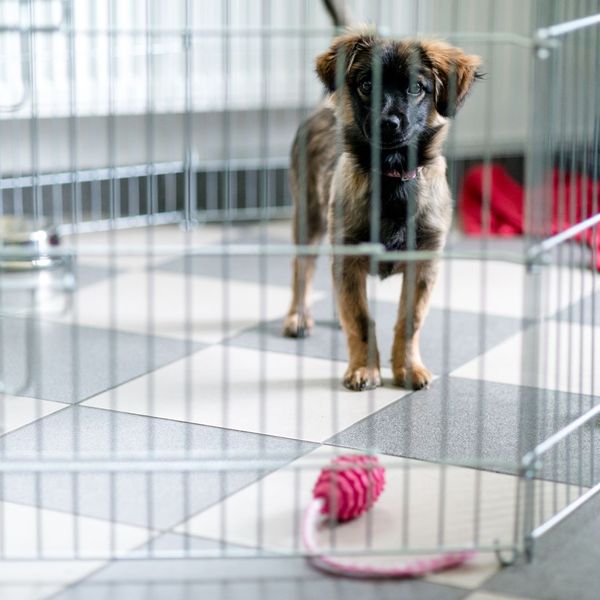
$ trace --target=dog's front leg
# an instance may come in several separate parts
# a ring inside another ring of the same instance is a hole
[[[395,383],[410,389],[420,389],[427,386],[432,378],[432,374],[424,365],[421,358],[419,344],[420,331],[428,310],[432,290],[436,280],[438,267],[437,262],[429,261],[405,266],[404,272],[401,296],[392,351],[392,366]]]
[[[372,389],[382,384],[379,365],[379,355],[376,342],[374,325],[369,316],[366,288],[366,281],[368,265],[365,259],[360,259],[349,257],[339,257],[333,260],[333,279],[335,285],[341,323],[347,337],[349,357],[349,365],[344,377],[343,384],[349,389],[358,391]]]

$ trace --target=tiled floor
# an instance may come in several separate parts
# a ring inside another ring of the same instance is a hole
[[[299,341],[281,337],[281,322],[289,301],[290,257],[180,257],[184,249],[216,244],[287,243],[290,225],[203,227],[185,234],[175,226],[82,235],[72,242],[79,252],[74,311],[61,312],[65,299],[54,293],[43,296],[32,320],[22,311],[0,317],[0,381],[5,389],[0,404],[0,464],[8,466],[0,478],[0,597],[12,600],[85,600],[292,599],[334,598],[442,600],[591,600],[596,589],[594,549],[600,526],[590,503],[543,539],[537,562],[501,569],[493,552],[481,552],[460,568],[405,581],[356,581],[331,577],[316,571],[302,558],[299,525],[317,475],[335,454],[374,451],[387,468],[386,491],[368,516],[320,535],[321,546],[357,551],[363,560],[384,564],[401,559],[398,548],[513,545],[524,514],[519,473],[523,448],[546,438],[598,403],[600,323],[595,295],[600,279],[583,270],[570,274],[565,264],[544,268],[541,324],[522,319],[524,272],[517,264],[499,261],[457,260],[444,262],[422,337],[422,354],[436,378],[430,388],[412,393],[392,385],[388,366],[400,279],[368,282],[381,353],[384,387],[362,394],[347,391],[340,385],[347,349],[334,311],[327,259],[321,259],[315,280],[315,331],[310,338]],[[539,524],[600,481],[600,442],[594,422],[561,443],[542,469],[531,517]],[[522,368],[523,335],[537,341],[534,373]],[[454,237],[450,246],[476,251],[481,244]],[[498,249],[516,252],[521,246],[513,242]]]

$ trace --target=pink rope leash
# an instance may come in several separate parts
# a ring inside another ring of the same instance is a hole
[[[353,563],[342,561],[330,556],[324,556],[320,550],[317,542],[316,533],[322,521],[322,515],[334,515],[337,522],[349,521],[361,515],[372,507],[385,488],[385,470],[374,456],[349,455],[338,457],[333,460],[330,468],[323,469],[313,489],[313,500],[305,512],[302,524],[302,537],[304,545],[310,556],[311,563],[318,569],[339,575],[370,578],[401,578],[416,577],[442,570],[459,566],[474,556],[474,551],[449,552],[425,558],[414,559],[388,567],[380,567],[358,562]]]

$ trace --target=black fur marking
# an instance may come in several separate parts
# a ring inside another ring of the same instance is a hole
[[[403,174],[408,174],[436,159],[427,152],[444,126],[431,127],[426,123],[433,107],[435,84],[433,73],[421,52],[420,44],[401,52],[391,44],[380,48],[381,72],[381,118],[398,117],[401,123],[400,128],[391,134],[383,129],[378,137],[380,144],[375,156],[372,140],[373,118],[373,101],[359,86],[367,78],[373,81],[371,61],[359,61],[346,83],[354,117],[343,129],[345,150],[352,155],[358,168],[370,181],[369,194],[373,194],[374,188],[379,190],[380,203],[379,242],[389,251],[403,251],[413,247],[420,247],[420,243],[433,244],[430,233],[417,231],[409,239],[409,231],[415,231],[417,224],[409,214],[414,211],[417,188],[417,179],[386,176],[391,170]],[[352,244],[371,241],[370,219],[366,219],[359,231],[347,232],[345,243]],[[393,273],[395,262],[381,263],[378,274],[383,278]],[[421,84],[422,91],[419,95],[409,94],[409,88],[416,80]],[[369,206],[369,216],[374,207]]]
[[[431,127],[425,126],[414,141],[396,149],[381,149],[379,153],[379,163],[381,171],[390,170],[397,170],[401,172],[407,172],[428,164],[427,151],[435,137],[441,130],[443,126]],[[372,147],[354,123],[345,127],[344,134],[346,149],[356,160],[359,167],[365,174],[371,174],[373,154]]]

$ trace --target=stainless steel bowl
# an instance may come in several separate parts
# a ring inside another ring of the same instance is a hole
[[[21,217],[3,216],[0,219],[0,269],[6,271],[27,271],[52,268],[62,263],[62,258],[51,255],[50,250],[60,246],[60,238],[55,228],[45,223],[35,226],[32,221]]]

